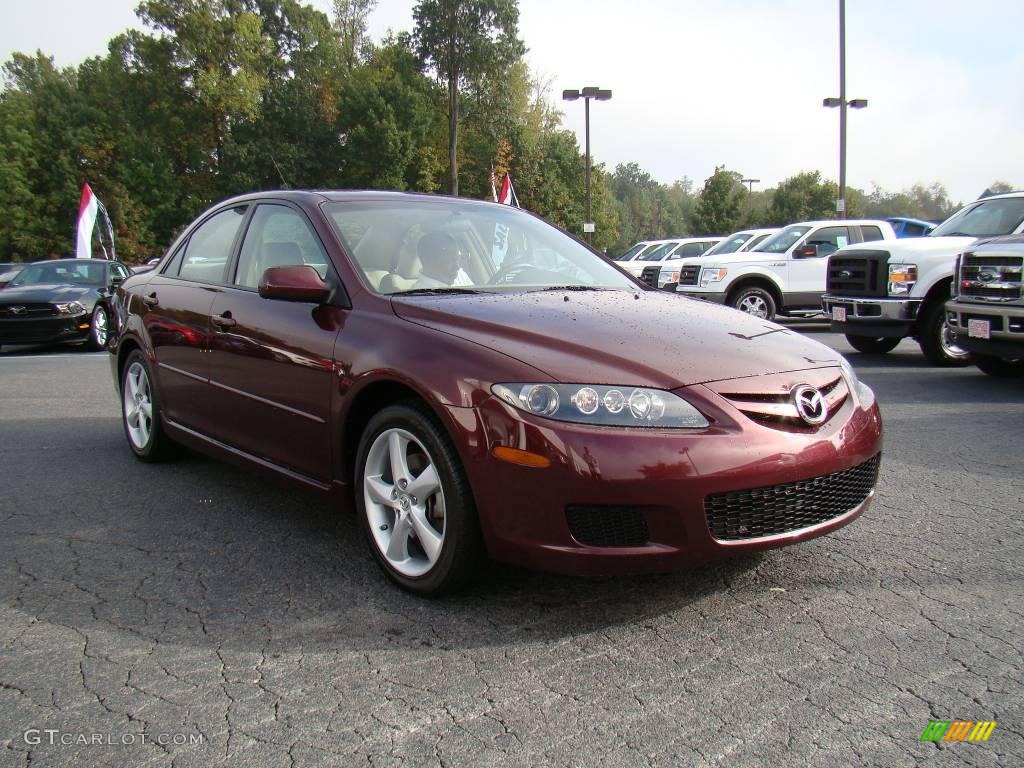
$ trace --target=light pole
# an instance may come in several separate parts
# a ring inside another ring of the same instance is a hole
[[[746,178],[742,178],[740,183],[744,183],[748,184],[748,190],[752,195],[752,187],[754,183],[760,183],[761,179]]]
[[[563,90],[562,96],[564,100],[575,101],[582,97],[585,102],[585,154],[586,158],[585,175],[586,203],[586,221],[584,225],[584,231],[588,243],[592,242],[592,237],[595,227],[592,218],[591,187],[591,166],[589,121],[590,109],[589,105],[591,98],[599,101],[610,100],[612,96],[611,90],[604,90],[597,87],[585,87],[581,90]]]
[[[826,98],[822,101],[824,107],[840,109],[840,117],[839,182],[838,199],[836,205],[837,218],[845,216],[846,210],[846,119],[847,108],[860,109],[868,105],[867,99],[854,99],[847,102],[846,95],[845,58],[845,0],[839,0],[839,59],[840,81],[840,94],[838,98]]]

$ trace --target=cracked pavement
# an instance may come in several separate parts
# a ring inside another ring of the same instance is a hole
[[[1024,765],[1024,563],[1024,384],[991,379],[973,368],[945,370],[928,367],[912,341],[886,356],[849,355],[864,380],[876,390],[884,414],[886,441],[876,502],[860,520],[826,538],[693,572],[637,578],[567,578],[496,566],[471,593],[427,602],[393,588],[372,561],[354,519],[270,480],[191,453],[176,463],[147,466],[135,461],[125,443],[105,355],[63,350],[0,354],[0,455],[3,467],[0,512],[0,768],[19,766],[503,766]],[[929,720],[998,720],[988,743],[920,743]],[[60,733],[146,736],[129,744],[59,743]],[[812,322],[799,327],[848,355],[845,339]],[[57,729],[56,743],[27,744],[26,729]],[[199,744],[157,744],[158,734],[178,734]]]

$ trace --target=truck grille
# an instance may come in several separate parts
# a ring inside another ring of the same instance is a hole
[[[962,260],[960,274],[960,295],[967,298],[998,302],[1018,300],[1022,298],[1022,269],[1024,261],[1021,257],[995,254],[991,255],[966,252]]]
[[[620,506],[592,505],[594,506],[570,506],[566,508],[566,518],[572,536],[580,543],[591,546],[642,546],[648,542],[648,528],[640,508]]]
[[[828,293],[835,296],[850,296],[883,297],[887,296],[888,266],[889,253],[885,251],[859,251],[851,254],[836,253],[829,258],[827,282]]]
[[[658,278],[661,268],[659,264],[655,266],[649,266],[644,268],[640,276],[640,280],[649,286],[656,288],[658,287]]]
[[[866,500],[876,484],[880,460],[880,454],[850,469],[805,480],[772,486],[712,495],[705,498],[705,510],[708,526],[714,538],[721,541],[732,541],[752,539],[792,532],[832,520],[850,511]]]
[[[679,285],[697,285],[698,283],[700,267],[696,265],[687,265],[680,268]]]

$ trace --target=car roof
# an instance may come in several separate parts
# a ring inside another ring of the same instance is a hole
[[[103,264],[110,263],[120,263],[115,259],[81,259],[70,257],[63,257],[65,258],[39,260],[23,265],[26,266],[40,264],[51,264],[72,263],[79,264],[84,263],[88,264],[95,263]]]

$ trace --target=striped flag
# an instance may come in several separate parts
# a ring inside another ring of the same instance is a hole
[[[77,228],[76,258],[92,258],[92,235],[99,209],[99,203],[87,182],[83,187],[80,201]]]
[[[506,174],[502,182],[501,189],[497,199],[499,203],[520,207],[511,180],[510,175]]]

